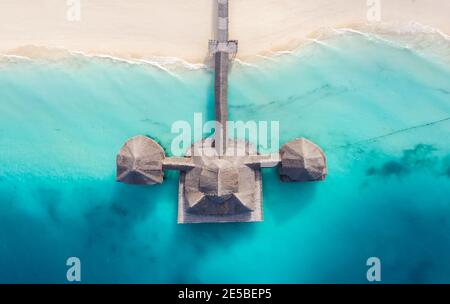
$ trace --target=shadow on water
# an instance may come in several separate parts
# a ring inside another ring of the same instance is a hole
[[[191,224],[179,225],[176,238],[181,239],[194,248],[197,254],[206,254],[209,248],[226,248],[233,245],[237,241],[242,238],[249,238],[255,230],[255,226],[258,223],[205,223],[203,224]]]
[[[173,236],[173,242],[174,246],[173,250],[179,250],[183,247],[183,258],[177,262],[181,264],[176,273],[172,279],[172,283],[205,283],[198,279],[198,270],[202,268],[202,263],[209,260],[209,256],[216,256],[217,252],[224,253],[235,245],[247,239],[253,239],[258,228],[259,223],[207,223],[203,224],[190,224],[178,225]]]
[[[263,173],[263,205],[266,218],[273,217],[276,222],[279,223],[285,222],[290,220],[299,214],[307,205],[313,201],[318,187],[318,182],[310,182],[298,183],[294,182],[290,183],[280,181],[277,170],[275,168]]]
[[[199,279],[197,270],[202,269],[202,262],[210,260],[210,257],[226,254],[227,251],[247,240],[253,241],[255,237],[260,234],[264,224],[262,223],[209,223],[207,224],[196,224],[178,225],[175,230],[172,238],[173,250],[175,252],[183,248],[183,257],[179,257],[177,261],[180,265],[172,278],[172,283],[182,283],[191,282],[202,283]],[[275,218],[276,222],[285,222],[295,217],[307,204],[313,200],[317,185],[314,183],[283,183],[279,180],[276,170],[272,170],[265,175],[263,184],[264,194],[264,211],[266,217]],[[281,198],[286,196],[290,197],[290,200],[285,200]]]

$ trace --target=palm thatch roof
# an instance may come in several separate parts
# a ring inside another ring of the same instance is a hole
[[[262,216],[261,209],[261,180],[259,171],[249,167],[245,163],[245,157],[225,156],[221,158],[214,154],[215,150],[210,139],[195,143],[188,155],[197,149],[201,149],[212,156],[194,157],[195,167],[187,172],[182,172],[180,180],[182,184],[180,200],[181,208],[179,218],[183,222],[198,222],[253,221],[260,220]],[[229,141],[229,152],[235,147],[241,149],[247,148],[247,153],[256,155],[256,151],[249,151],[248,143]]]
[[[163,183],[163,170],[162,165],[165,154],[161,146],[153,140],[144,136],[137,136],[128,140],[120,150],[117,156],[117,181],[132,184],[143,184],[150,185]]]
[[[300,138],[289,142],[282,146],[280,153],[281,162],[279,170],[280,176],[282,181],[312,181],[323,180],[327,174],[326,159],[322,150],[316,145],[310,141],[304,138]]]

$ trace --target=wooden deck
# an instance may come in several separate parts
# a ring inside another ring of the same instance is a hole
[[[228,41],[229,34],[228,29],[229,20],[228,13],[228,0],[218,0],[218,5],[217,10],[218,14],[217,19],[217,40],[212,40],[209,45],[210,51],[214,57],[215,71],[215,119],[216,123],[215,144],[218,154],[222,155],[226,152],[226,147],[228,112],[228,69],[230,57],[233,57],[237,51],[237,41]]]

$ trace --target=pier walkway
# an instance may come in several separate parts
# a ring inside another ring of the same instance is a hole
[[[209,50],[211,55],[214,56],[215,80],[214,92],[215,94],[215,119],[216,123],[215,142],[216,149],[219,155],[223,155],[226,151],[228,111],[228,72],[229,60],[234,57],[237,51],[237,41],[233,40],[228,40],[229,35],[228,24],[229,26],[228,7],[228,0],[218,0],[217,10],[218,14],[217,19],[216,40],[210,40],[209,45]]]

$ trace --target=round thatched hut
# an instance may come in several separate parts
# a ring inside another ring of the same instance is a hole
[[[153,140],[145,136],[137,136],[128,140],[120,150],[117,156],[117,181],[124,182],[130,184],[143,184],[150,185],[163,183],[163,161],[165,157],[164,151],[160,145]]]
[[[279,171],[281,180],[289,182],[292,181],[315,181],[324,179],[327,173],[326,160],[325,155],[319,147],[310,141],[304,138],[300,138],[289,142],[282,146],[280,150],[280,155],[281,161]]]

